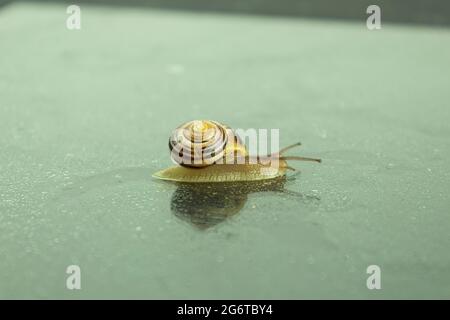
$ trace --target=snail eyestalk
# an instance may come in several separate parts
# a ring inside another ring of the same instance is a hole
[[[296,156],[283,156],[278,159],[283,160],[294,160],[305,161],[309,161],[321,163],[322,161],[321,159],[313,158],[304,157]]]
[[[301,142],[300,142],[293,144],[283,148],[277,153],[280,154],[280,155],[293,148],[299,146],[301,146]]]

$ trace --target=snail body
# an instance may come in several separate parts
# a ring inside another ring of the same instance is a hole
[[[178,182],[189,182],[196,183],[207,182],[211,183],[216,182],[234,182],[257,181],[277,178],[286,175],[286,167],[281,166],[287,162],[281,160],[279,169],[261,164],[232,164],[212,165],[200,169],[196,169],[180,166],[174,166],[158,172],[152,176],[162,180],[166,180]]]
[[[301,145],[298,143],[284,148],[278,152],[265,157],[249,155],[245,146],[229,127],[215,121],[205,120],[194,120],[186,123],[175,129],[169,140],[169,147],[172,158],[178,165],[160,171],[153,174],[154,178],[176,182],[195,183],[209,183],[242,182],[260,181],[274,179],[285,176],[287,170],[296,170],[288,166],[287,160],[297,160],[322,162],[318,159],[293,156],[282,156],[283,153],[292,148]]]

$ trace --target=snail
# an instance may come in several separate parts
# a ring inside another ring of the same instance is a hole
[[[157,172],[152,176],[157,179],[187,183],[208,183],[239,182],[260,181],[274,179],[285,176],[288,169],[296,171],[286,163],[290,160],[313,161],[321,163],[321,159],[317,159],[297,156],[284,156],[284,153],[293,148],[302,145],[299,143],[295,143],[267,156],[257,156],[249,155],[246,147],[230,127],[212,120],[193,120],[185,123],[175,129],[169,139],[169,147],[172,158],[178,165]]]

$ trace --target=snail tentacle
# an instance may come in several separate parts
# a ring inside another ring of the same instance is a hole
[[[278,159],[283,160],[285,160],[283,161],[290,160],[308,161],[318,162],[320,163],[323,161],[320,159],[316,158],[312,158],[296,156],[283,156]]]
[[[277,153],[281,155],[282,154],[289,150],[298,146],[301,146],[301,142],[297,142],[297,143],[290,145],[281,149],[281,150]]]

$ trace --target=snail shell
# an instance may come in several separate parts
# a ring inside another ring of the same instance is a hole
[[[247,182],[273,179],[285,176],[287,169],[296,170],[288,166],[287,160],[297,160],[322,162],[318,159],[293,156],[282,156],[283,153],[301,143],[295,144],[282,149],[278,152],[265,157],[249,156],[245,146],[229,127],[213,120],[195,120],[186,123],[175,129],[169,139],[169,147],[172,159],[179,165],[154,173],[153,178],[177,182],[198,183]]]
[[[169,147],[172,159],[177,163],[183,166],[190,167],[205,167],[213,164],[217,162],[225,163],[227,159],[238,157],[245,157],[247,153],[246,149],[239,139],[228,126],[219,123],[215,121],[207,120],[195,120],[186,123],[175,129],[169,139]]]

